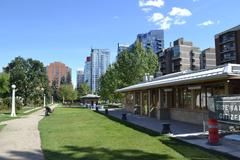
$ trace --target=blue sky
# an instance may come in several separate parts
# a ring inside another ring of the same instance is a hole
[[[0,0],[0,68],[6,66],[14,57],[19,56],[26,58],[32,58],[40,60],[46,65],[55,61],[60,61],[72,68],[73,74],[73,81],[75,84],[76,70],[79,68],[83,68],[85,59],[90,53],[90,48],[108,48],[111,52],[111,61],[115,61],[117,47],[117,43],[129,44],[133,43],[138,33],[144,33],[154,29],[165,29],[165,47],[169,47],[169,42],[173,41],[181,37],[191,41],[202,49],[209,47],[214,47],[214,35],[231,27],[239,25],[240,16],[239,12],[240,0],[140,0]]]

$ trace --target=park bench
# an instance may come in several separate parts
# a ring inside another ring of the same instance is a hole
[[[45,116],[49,116],[50,113],[53,113],[54,109],[52,109],[48,106],[45,106]]]

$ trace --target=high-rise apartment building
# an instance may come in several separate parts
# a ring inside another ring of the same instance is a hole
[[[87,57],[85,64],[84,71],[84,82],[88,84],[91,89],[92,93],[95,93],[99,88],[99,80],[100,76],[104,74],[110,64],[110,51],[106,49],[91,49],[91,56]]]
[[[240,25],[237,26],[220,33],[216,35],[215,34],[215,39],[216,57],[216,63],[217,65],[221,65],[227,63],[235,63],[240,64]]]
[[[200,69],[210,69],[216,66],[216,57],[215,48],[208,48],[204,50],[203,50],[200,55]]]
[[[118,42],[117,51],[118,55],[123,51],[128,49],[129,47],[129,45],[125,44],[119,44]]]
[[[90,88],[91,86],[91,56],[88,56],[86,59],[84,69],[84,82],[87,83]]]
[[[199,59],[200,53],[201,53],[199,48],[198,47],[194,47],[192,42],[188,42],[183,40],[185,39],[181,38],[175,41],[174,40],[173,46],[171,46],[168,48],[164,50],[163,54],[160,55],[159,58],[160,71],[161,71],[163,75],[171,73],[178,72],[186,70],[195,70],[200,69],[200,64]]]
[[[164,31],[162,30],[152,30],[147,33],[141,34],[139,34],[137,36],[137,40],[138,40],[142,43],[143,47],[147,49],[147,48],[151,48],[152,49],[154,53],[158,54],[158,55],[162,53],[164,48]]]
[[[60,83],[63,78],[66,81],[70,81],[71,84],[71,68],[68,67],[64,64],[60,62],[55,62],[50,64],[46,67],[47,69],[47,73],[50,87],[52,85],[53,81],[56,81],[58,86],[60,86]]]
[[[100,76],[104,74],[109,66],[110,64],[110,51],[106,49],[91,49],[91,89],[94,94],[99,88],[99,80]]]
[[[78,89],[83,82],[84,84],[84,72],[82,70],[78,70],[77,73],[77,87]]]

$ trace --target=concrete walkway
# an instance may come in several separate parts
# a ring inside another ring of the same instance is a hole
[[[147,116],[142,116],[130,113],[127,113],[127,121],[140,126],[150,129],[157,132],[161,133],[163,125],[161,124],[166,123],[168,123],[172,126],[170,126],[172,134],[175,136],[182,136],[192,134],[203,134],[203,127],[199,125],[189,124],[191,123],[186,123],[178,121],[170,120],[162,120],[160,121],[155,118],[145,117]],[[121,119],[122,113],[124,113],[126,112],[121,109],[109,109],[109,114],[117,118]],[[104,110],[102,110],[100,111],[104,112]]]
[[[240,159],[240,141],[235,141],[224,138],[221,138],[220,141],[219,145],[214,146],[207,143],[208,141],[208,132],[203,132],[203,127],[201,126],[191,124],[172,120],[165,121],[161,120],[158,120],[154,118],[150,118],[145,116],[136,115],[131,113],[127,113],[127,120],[129,122],[152,130],[161,133],[162,129],[162,124],[165,123],[169,123],[171,124],[171,128],[172,134],[169,136],[175,137],[179,139],[188,143],[193,144],[206,149],[212,150],[234,156],[234,159]],[[109,115],[113,116],[117,118],[121,119],[122,113],[126,113],[126,112],[121,109],[109,109]],[[104,110],[100,110],[100,111],[104,113]]]
[[[44,117],[44,109],[35,112],[23,118],[7,121],[0,124],[6,124],[6,125],[0,132],[0,160],[44,160],[44,157],[41,148],[41,144],[40,135],[38,129],[38,124],[40,120]]]

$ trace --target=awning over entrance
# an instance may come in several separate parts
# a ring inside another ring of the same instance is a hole
[[[116,92],[120,92],[124,93],[125,92],[141,90],[153,88],[162,87],[181,85],[197,83],[202,83],[227,79],[240,79],[240,65],[238,64],[224,64],[226,65],[218,66],[215,68],[203,70],[195,71],[185,71],[171,74],[155,78],[153,81],[134,85],[120,89],[116,90]]]
[[[84,104],[88,103],[92,105],[95,104],[97,104],[99,100],[100,96],[92,94],[88,94],[84,96],[83,96],[80,98],[81,100]]]
[[[100,97],[100,96],[92,94],[88,94],[86,95],[81,97],[81,99],[99,99]]]

